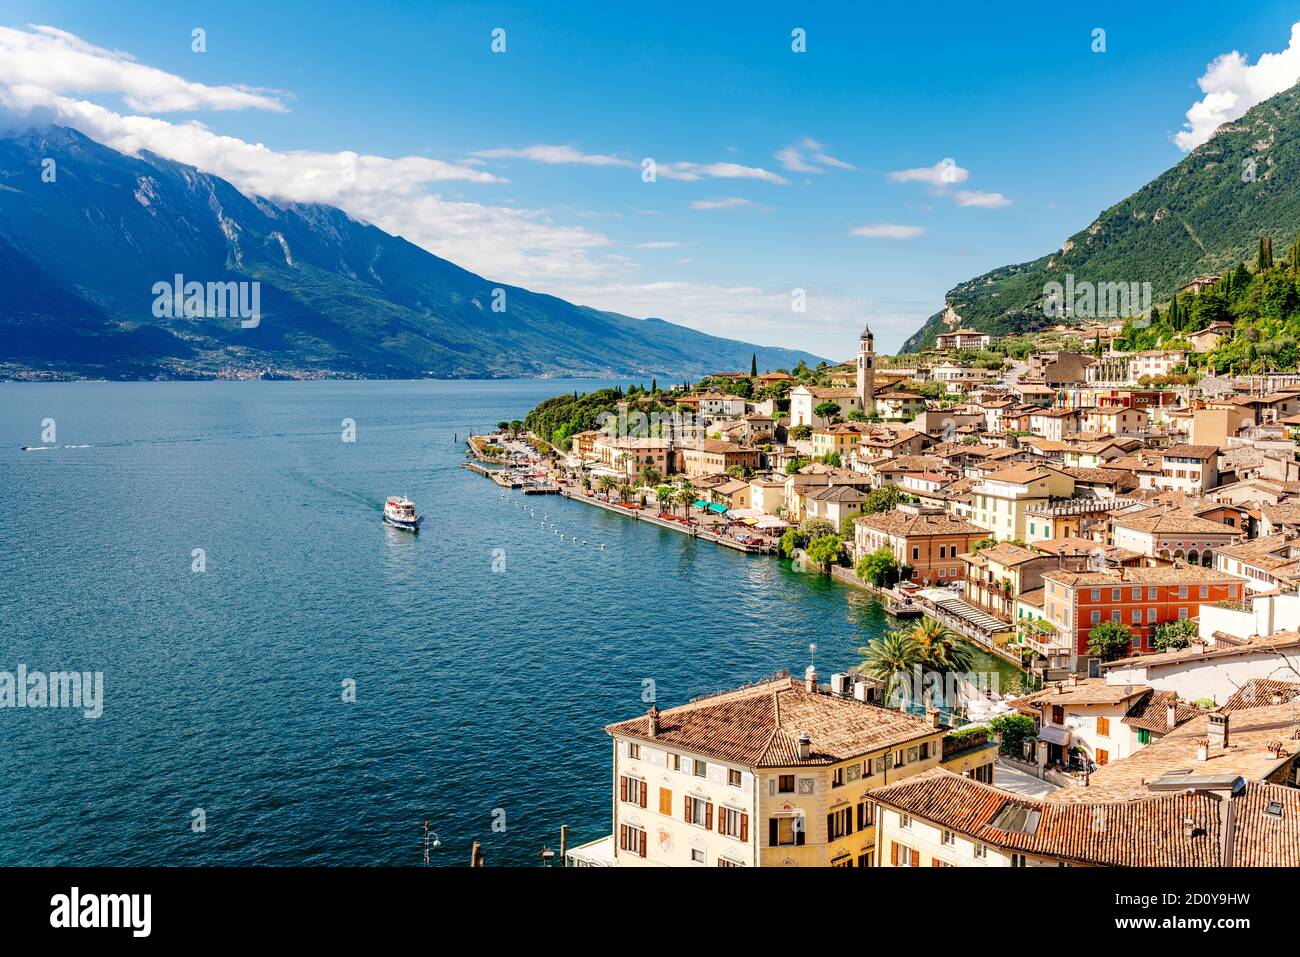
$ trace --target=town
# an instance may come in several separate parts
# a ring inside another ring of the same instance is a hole
[[[567,866],[1297,866],[1300,851],[1300,373],[1193,374],[1195,356],[1234,336],[1226,321],[1187,335],[1184,348],[1123,351],[1123,323],[1053,327],[1018,359],[989,334],[954,327],[923,354],[878,357],[870,328],[863,328],[853,361],[812,369],[717,373],[698,383],[557,397],[492,434],[469,436],[470,467],[496,481],[506,495],[556,494],[740,551],[776,555],[878,597],[898,629],[867,643],[861,660],[823,677],[811,663],[799,678],[786,672],[640,715],[610,717],[615,808],[609,835],[564,851]],[[972,670],[971,648],[1013,666],[1024,680],[1011,690]],[[1180,292],[1191,298],[1219,280],[1200,276]]]

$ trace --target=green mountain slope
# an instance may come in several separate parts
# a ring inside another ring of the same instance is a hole
[[[1101,213],[1094,222],[1067,239],[1060,250],[1025,263],[1001,267],[954,287],[946,296],[946,310],[935,314],[902,346],[905,353],[932,346],[938,333],[960,325],[999,335],[1039,330],[1055,322],[1043,313],[1044,286],[1072,274],[1076,282],[1150,282],[1154,301],[1167,302],[1179,285],[1202,273],[1219,273],[1254,257],[1260,235],[1269,236],[1280,250],[1293,241],[1300,223],[1300,88],[1293,87],[1252,108],[1241,120],[1223,126],[1211,139],[1140,190]]]

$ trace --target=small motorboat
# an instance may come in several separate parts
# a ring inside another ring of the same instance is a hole
[[[417,514],[415,504],[403,496],[392,496],[387,499],[384,508],[384,522],[400,529],[418,533],[422,518]]]

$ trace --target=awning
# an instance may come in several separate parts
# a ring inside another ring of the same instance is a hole
[[[701,499],[698,499],[693,502],[693,507],[700,509],[704,509],[707,507],[708,503]]]
[[[718,503],[709,503],[708,509],[716,513],[721,514],[727,512],[728,506]]]
[[[1045,725],[1039,731],[1038,738],[1047,742],[1065,747],[1069,746],[1071,739],[1071,731],[1065,728],[1053,725]]]

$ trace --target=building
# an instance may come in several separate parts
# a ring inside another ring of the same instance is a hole
[[[983,548],[981,552],[959,555],[965,567],[966,586],[964,596],[966,601],[1006,621],[1014,620],[1017,597],[1035,589],[1042,589],[1042,573],[1063,567],[1066,560],[1063,556],[1049,555],[1032,548],[1024,548],[1005,542]],[[1087,556],[1073,556],[1069,558],[1070,567],[1077,569],[1086,565]]]
[[[725,472],[734,466],[738,466],[748,473],[757,470],[761,463],[761,453],[758,449],[720,440],[704,439],[680,449],[684,472],[688,478]]]
[[[1239,601],[1246,587],[1240,578],[1212,569],[1178,566],[1157,567],[1124,567],[1102,571],[1050,571],[1043,575],[1045,617],[1062,637],[1073,636],[1072,651],[1080,660],[1089,658],[1088,637],[1094,627],[1105,620],[1125,624],[1136,636],[1132,652],[1154,651],[1154,632],[1159,624],[1196,617],[1200,602]]]
[[[1171,351],[1155,350],[1136,353],[1130,361],[1129,374],[1129,382],[1138,383],[1145,377],[1156,377],[1169,375],[1177,368],[1185,364],[1187,354],[1182,351]]]
[[[910,580],[924,584],[943,584],[963,579],[964,568],[960,556],[970,551],[973,544],[986,536],[985,530],[971,523],[946,514],[939,510],[907,505],[901,505],[893,511],[855,518],[854,554],[860,557],[883,548],[889,548],[899,564],[912,567]]]
[[[618,866],[874,866],[875,843],[873,789],[939,766],[945,729],[938,724],[866,702],[867,684],[849,682],[848,674],[834,676],[839,694],[820,686],[814,672],[803,683],[784,676],[661,711],[653,706],[647,715],[606,727],[613,741],[613,865]]]
[[[1053,409],[1035,409],[1029,416],[1030,431],[1049,440],[1060,441],[1070,434],[1079,432],[1082,415],[1081,409],[1055,408]]]
[[[863,429],[855,423],[839,423],[814,428],[810,435],[813,456],[820,458],[832,453],[840,455],[842,463],[847,463],[851,455],[856,451],[863,436]]]
[[[1110,803],[1089,795],[1090,788],[1060,789],[1079,795],[1078,803],[1029,799],[939,768],[875,791],[879,865],[885,867],[1059,867],[1078,866],[1141,867],[1294,867],[1300,865],[1300,790],[1233,776],[1205,776],[1191,773],[1158,775],[1123,803]]]
[[[1232,323],[1224,321],[1217,321],[1196,332],[1190,333],[1187,337],[1192,344],[1195,352],[1202,353],[1211,351],[1217,347],[1221,340],[1232,337],[1233,331]]]
[[[745,401],[743,397],[715,392],[706,392],[699,394],[698,411],[701,416],[709,419],[720,418],[737,418],[745,414]]]
[[[1050,504],[1055,499],[1069,499],[1074,495],[1075,480],[1062,470],[1048,466],[1020,464],[1008,466],[988,473],[972,491],[971,516],[972,520],[1000,540],[1027,540],[1027,520],[1029,508]]]
[[[1156,487],[1165,490],[1181,491],[1199,495],[1216,488],[1219,484],[1218,460],[1219,450],[1216,446],[1175,445],[1161,452],[1161,473],[1155,480]]]
[[[898,391],[888,391],[875,396],[875,407],[880,416],[885,419],[903,421],[911,421],[926,410],[926,401],[923,396],[908,392]]]
[[[976,350],[987,349],[995,341],[995,337],[972,329],[961,328],[949,332],[941,333],[936,336],[936,350],[941,351]]]
[[[639,474],[644,468],[651,467],[658,469],[663,476],[676,471],[673,445],[670,440],[657,438],[623,437],[612,437],[600,432],[592,442],[592,453],[601,464],[630,476]]]
[[[856,371],[856,386],[859,399],[859,406],[865,414],[870,415],[875,411],[874,399],[875,389],[876,361],[873,344],[873,336],[868,326],[864,324],[864,328],[859,340]]]
[[[1077,764],[1079,756],[1086,759],[1086,766],[1102,766],[1127,757],[1146,744],[1124,720],[1138,701],[1150,697],[1153,689],[1137,684],[1110,684],[1100,678],[1081,680],[1073,676],[1068,680],[1014,700],[1011,705],[1019,711],[1033,716],[1040,726],[1035,748],[1040,766]]]
[[[1198,516],[1191,512],[1159,506],[1135,512],[1116,515],[1111,518],[1111,541],[1116,546],[1151,557],[1213,567],[1215,554],[1221,549],[1241,541],[1244,537],[1242,530]]]
[[[852,411],[864,411],[859,391],[853,388],[831,388],[800,385],[790,391],[790,426],[807,425],[813,427],[829,425],[832,417],[817,415],[814,409],[824,402],[831,402],[840,407],[835,418],[844,418]]]
[[[831,485],[808,490],[803,497],[803,516],[808,517],[819,517],[831,520],[839,530],[844,519],[859,516],[867,494],[859,488],[849,485]]]
[[[1180,699],[1188,701],[1208,700],[1224,705],[1253,680],[1283,677],[1300,678],[1300,634],[1293,630],[1259,635],[1243,640],[1230,640],[1209,635],[1185,649],[1122,659],[1102,664],[1099,670],[1110,684],[1140,683],[1162,692],[1176,693]]]

